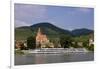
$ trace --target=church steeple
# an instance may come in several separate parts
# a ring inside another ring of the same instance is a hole
[[[44,33],[43,35],[39,26],[36,37],[36,48],[46,48],[48,46],[45,44],[50,43],[46,35]]]
[[[39,26],[38,32],[42,32],[41,31]]]
[[[41,33],[40,26],[38,29],[37,35],[40,35]]]

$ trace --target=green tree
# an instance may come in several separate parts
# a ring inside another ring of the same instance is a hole
[[[89,44],[88,46],[88,42],[84,41],[83,43],[83,47],[88,48]]]
[[[92,44],[87,48],[91,51],[94,51],[94,45]]]
[[[65,48],[69,48],[70,47],[72,43],[71,44],[72,41],[71,36],[67,35],[61,35],[60,37],[60,41],[61,47]]]
[[[75,43],[73,46],[75,48],[79,48],[78,43],[76,40]]]
[[[27,47],[30,49],[35,49],[36,47],[36,40],[34,36],[31,36],[27,38]]]

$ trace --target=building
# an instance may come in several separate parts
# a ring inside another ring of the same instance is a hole
[[[46,35],[42,33],[40,28],[39,27],[36,37],[36,48],[47,48],[52,46],[53,48],[53,45],[50,45],[49,39],[48,39]]]
[[[94,45],[94,41],[91,37],[89,40],[89,46]]]
[[[89,46],[94,45],[94,34],[90,34],[89,42]]]
[[[21,39],[20,41],[16,41],[15,44],[15,48],[20,50],[24,45],[23,41]]]

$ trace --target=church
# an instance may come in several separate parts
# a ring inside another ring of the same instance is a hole
[[[36,37],[36,48],[49,48],[47,47],[53,48],[54,47],[52,42],[51,44],[50,42],[46,35],[42,33],[40,28],[38,28],[38,31]]]

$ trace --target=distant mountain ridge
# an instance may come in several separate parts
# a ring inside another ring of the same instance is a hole
[[[72,35],[77,36],[86,35],[90,34],[94,32],[95,31],[84,28],[80,28],[82,29],[76,29],[71,31]]]
[[[50,23],[46,22],[41,22],[43,23],[38,23],[30,26],[26,26],[15,28],[15,39],[20,38],[20,37],[26,38],[32,35],[36,35],[38,28],[40,28],[42,32],[43,33],[50,36],[58,36],[62,34],[66,35],[77,36],[86,35],[90,34],[94,32],[93,30],[85,29],[86,28],[71,30],[73,31],[65,30],[54,25]],[[25,37],[23,37],[23,36],[24,36]]]
[[[44,34],[49,34],[47,35],[52,34],[50,35],[55,34],[70,34],[71,35],[70,31],[69,30],[65,30],[58,27],[54,25],[47,22],[42,22],[44,23],[33,24],[35,25],[30,26],[33,31],[35,31],[36,29],[36,32],[39,27],[40,27],[42,31]]]

